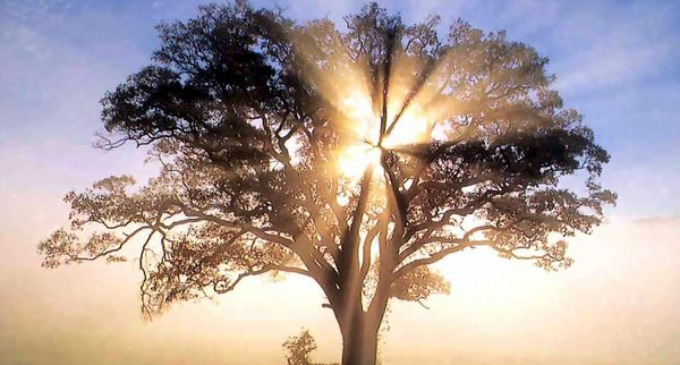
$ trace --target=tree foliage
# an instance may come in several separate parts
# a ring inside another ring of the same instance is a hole
[[[311,365],[311,358],[310,354],[317,348],[316,342],[308,330],[304,330],[297,336],[291,336],[283,343],[283,347],[286,349],[287,353],[286,357],[288,365]]]
[[[136,244],[142,278],[141,293],[144,313],[153,314],[176,301],[230,292],[246,277],[279,272],[307,275],[321,287],[341,328],[346,346],[352,345],[354,323],[364,316],[368,333],[376,333],[390,297],[416,302],[449,289],[447,282],[428,266],[451,254],[482,245],[506,258],[530,260],[547,271],[571,265],[563,238],[590,231],[601,222],[603,205],[615,203],[615,196],[596,182],[609,157],[575,110],[565,108],[557,92],[549,87],[555,78],[546,72],[547,59],[525,44],[508,40],[504,32],[485,33],[460,20],[453,23],[442,37],[437,16],[409,26],[374,3],[347,18],[341,31],[327,18],[301,24],[269,9],[254,9],[242,1],[231,4],[202,6],[197,18],[159,25],[160,47],[153,53],[153,62],[103,97],[102,120],[112,137],[103,140],[100,147],[112,149],[126,143],[149,147],[151,157],[160,163],[161,173],[140,188],[130,176],[108,177],[80,193],[69,193],[71,228],[59,230],[38,245],[46,266],[108,257],[119,262],[122,248]],[[362,149],[351,173],[341,163],[357,145]],[[569,187],[561,182],[571,175]]]

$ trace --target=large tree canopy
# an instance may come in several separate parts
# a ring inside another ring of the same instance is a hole
[[[375,360],[375,338],[390,297],[416,302],[449,289],[444,279],[428,266],[455,252],[483,245],[505,258],[530,260],[548,270],[569,266],[564,237],[591,230],[602,221],[602,205],[614,203],[615,195],[601,188],[596,181],[609,158],[575,110],[564,108],[557,92],[549,88],[554,78],[544,70],[548,61],[527,45],[507,40],[505,33],[484,33],[459,20],[442,37],[437,16],[410,26],[371,3],[339,29],[327,18],[300,24],[271,9],[254,9],[246,3],[202,6],[196,19],[159,25],[161,43],[151,63],[104,97],[102,118],[110,135],[100,146],[112,149],[129,142],[148,147],[152,157],[162,165],[160,175],[139,188],[131,176],[107,177],[81,193],[69,193],[71,228],[59,230],[38,245],[46,266],[101,258],[118,261],[127,246],[136,246],[142,276],[141,295],[144,313],[153,314],[175,301],[229,292],[249,276],[282,272],[306,275],[320,285],[339,324],[344,341],[343,364],[372,364]],[[569,190],[561,180],[571,174]]]

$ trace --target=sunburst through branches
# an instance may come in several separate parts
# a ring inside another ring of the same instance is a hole
[[[603,205],[614,203],[616,196],[596,182],[608,157],[575,110],[564,108],[558,93],[550,88],[553,77],[545,71],[546,60],[525,44],[507,41],[504,33],[484,33],[459,20],[451,25],[445,38],[439,35],[437,17],[409,26],[374,3],[348,18],[342,31],[326,18],[301,24],[269,9],[253,9],[245,1],[202,7],[198,18],[160,26],[161,46],[154,54],[154,63],[137,72],[103,98],[103,125],[119,139],[103,143],[113,149],[127,142],[149,147],[161,164],[161,173],[142,188],[133,188],[134,180],[127,176],[106,178],[83,192],[66,196],[72,210],[70,229],[59,230],[38,245],[46,266],[113,257],[138,242],[137,261],[144,277],[140,290],[144,312],[157,314],[172,302],[230,292],[247,277],[280,272],[309,276],[322,290],[343,335],[342,364],[375,364],[376,337],[390,298],[420,302],[432,294],[449,291],[446,282],[429,267],[447,256],[474,247],[487,247],[505,258],[529,260],[548,270],[570,266],[563,238],[590,231],[603,220]],[[577,193],[558,185],[563,177],[585,177],[585,188]],[[80,239],[91,225],[112,233]]]

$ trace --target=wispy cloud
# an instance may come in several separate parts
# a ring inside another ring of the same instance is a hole
[[[646,1],[629,2],[611,1],[571,1],[567,2],[530,0],[498,1],[464,0],[458,1],[430,0],[409,0],[403,12],[412,15],[439,14],[446,20],[456,17],[461,17],[486,30],[507,30],[509,37],[538,47],[540,52],[552,58],[551,69],[559,73],[558,87],[565,92],[583,92],[612,87],[668,72],[675,64],[675,60],[680,58],[680,3],[674,2]]]
[[[562,18],[559,31],[554,34],[555,40],[565,40],[566,51],[556,64],[562,71],[563,76],[558,84],[561,89],[572,92],[614,87],[667,73],[680,55],[680,36],[677,29],[677,23],[680,7],[669,4],[641,3],[603,6],[587,9],[577,9]]]

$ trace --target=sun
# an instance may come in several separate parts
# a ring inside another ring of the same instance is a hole
[[[381,171],[381,160],[384,152],[402,146],[427,141],[431,132],[430,124],[426,115],[418,105],[408,105],[400,116],[398,122],[391,124],[384,134],[380,136],[380,118],[374,113],[369,96],[355,91],[342,100],[341,106],[345,112],[346,126],[344,133],[347,137],[344,146],[338,150],[337,157],[338,170],[342,175],[355,181],[360,178],[368,167],[377,167],[377,171]],[[388,106],[387,120],[393,120],[398,111],[396,102]]]
[[[407,60],[395,59],[387,92],[383,92],[366,65],[349,58],[345,52],[338,52],[328,60],[325,67],[306,73],[318,93],[329,105],[328,111],[338,143],[333,150],[334,169],[342,177],[346,177],[356,183],[369,166],[375,168],[376,173],[382,171],[382,159],[389,154],[404,153],[405,148],[398,152],[401,147],[421,143],[426,143],[432,140],[435,121],[446,119],[442,110],[452,110],[442,104],[437,76],[425,83],[416,79],[412,71],[412,66]]]
[[[358,144],[345,147],[340,151],[338,159],[338,168],[342,175],[353,180],[358,180],[364,173],[368,167],[379,167],[381,163],[381,158],[382,154],[379,147],[366,144],[362,145]]]
[[[338,171],[343,176],[353,181],[358,181],[368,167],[379,167],[381,163],[382,151],[379,145],[380,135],[379,119],[375,114],[368,94],[360,91],[355,87],[348,87],[348,91],[354,89],[341,99],[339,106],[344,113],[344,119],[342,123],[342,146],[338,149],[336,158]]]

